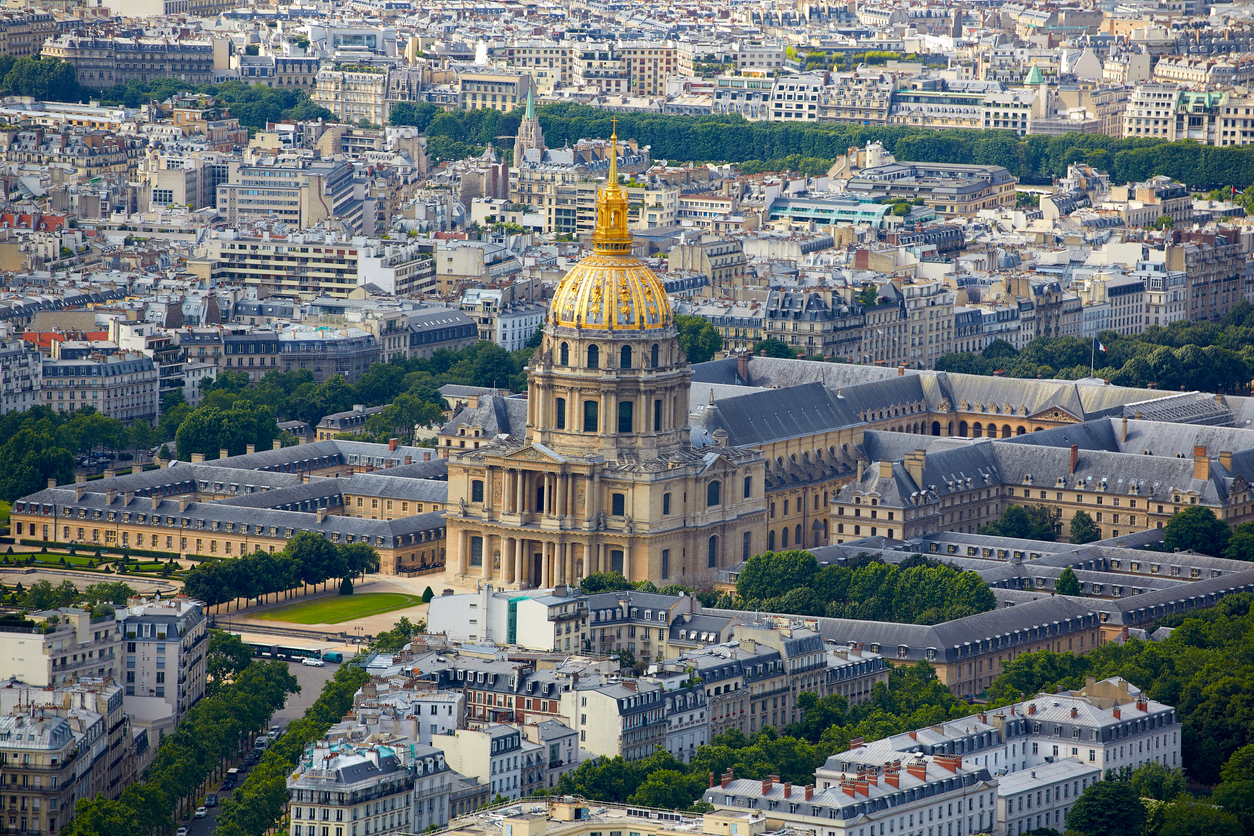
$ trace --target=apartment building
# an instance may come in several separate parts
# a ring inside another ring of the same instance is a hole
[[[358,827],[373,834],[400,834],[413,832],[415,774],[406,769],[399,747],[376,745],[361,746],[324,740],[310,746],[304,754],[296,771],[285,780],[291,797],[290,836],[318,836],[324,827],[330,834],[333,826],[343,835]],[[432,761],[440,760],[438,754],[431,754]]]
[[[669,268],[673,271],[683,270],[703,273],[710,278],[710,284],[717,287],[736,286],[742,282],[747,262],[742,241],[724,236],[702,235],[698,239],[679,244],[671,248],[668,261]]]
[[[36,615],[31,626],[17,625],[0,634],[0,658],[4,659],[6,668],[26,684],[38,687],[58,687],[82,678],[119,678],[119,645],[121,638],[121,627],[113,613],[102,612],[98,614],[75,608],[61,608]],[[49,624],[54,629],[44,632]]]
[[[131,599],[121,620],[125,638],[124,679],[125,695],[129,713],[144,717],[156,740],[174,728],[185,713],[204,696],[206,684],[208,625],[200,604],[183,598],[151,600]],[[158,702],[166,705],[157,709]]]
[[[1144,305],[1146,326],[1153,325],[1165,325],[1184,319],[1188,314],[1187,274],[1180,270],[1168,270],[1164,262],[1150,262],[1146,261],[1137,263],[1135,271],[1131,274],[1145,284],[1145,301]]]
[[[1139,84],[1134,87],[1125,110],[1122,137],[1154,137],[1169,140],[1176,139],[1176,115],[1182,91],[1178,86],[1164,84]]]
[[[74,709],[62,717],[38,708],[23,712],[0,715],[0,760],[5,776],[5,795],[0,797],[0,816],[6,824],[5,831],[25,834],[54,833],[72,820],[77,800],[94,798],[97,791],[103,791],[106,783],[105,765],[109,739],[103,715],[87,709]]]
[[[109,356],[95,354],[79,359],[43,359],[41,372],[44,405],[57,411],[73,411],[89,405],[105,416],[118,419],[129,425],[138,419],[155,424],[160,410],[158,369],[152,358],[137,354],[121,353]]]
[[[211,84],[214,79],[215,51],[225,50],[225,43],[220,47],[211,41],[90,37],[66,33],[43,43],[42,57],[59,59],[73,65],[78,83],[88,88],[99,89],[134,81],[148,82],[161,78],[173,78],[191,84]]]
[[[7,10],[0,16],[0,54],[11,55],[17,58],[25,56],[38,56],[47,40],[66,28],[71,20],[62,20],[47,7],[37,9]]]
[[[1170,217],[1175,224],[1186,225],[1192,218],[1193,211],[1191,191],[1183,184],[1160,175],[1140,183],[1111,187],[1107,200],[1101,205],[1119,212],[1127,226],[1151,226],[1162,216]]]
[[[283,371],[309,370],[319,384],[337,375],[343,375],[349,383],[353,383],[369,369],[370,365],[380,360],[379,342],[373,334],[356,327],[334,329],[293,326],[279,332],[279,362]]]
[[[371,248],[330,234],[296,233],[283,237],[266,232],[257,236],[226,229],[209,238],[205,257],[212,263],[211,272],[219,281],[246,287],[255,287],[260,295],[290,294],[308,298],[323,296],[344,298],[359,286],[360,261],[364,252],[376,252]],[[282,199],[294,208],[286,210],[304,215],[303,202],[309,198],[317,198],[316,194],[307,194],[308,186],[294,186],[283,191],[289,193]],[[219,200],[235,200],[235,186],[219,187]],[[252,198],[240,198],[241,204]],[[274,197],[262,199],[278,202]]]
[[[771,94],[769,121],[815,121],[819,119],[827,81],[827,73],[802,73],[776,76]]]
[[[363,212],[362,201],[354,194],[352,166],[346,160],[316,160],[304,159],[280,162],[273,158],[261,158],[254,164],[230,162],[229,182],[217,185],[217,213],[233,226],[249,219],[282,221],[294,228],[307,228],[334,217],[344,223],[350,231],[359,232],[362,228]],[[299,285],[297,277],[285,277],[285,281]]]
[[[372,285],[391,295],[413,297],[426,295],[436,290],[436,273],[434,257],[434,247],[431,243],[380,241],[376,244],[369,244],[358,251],[358,282],[363,285]]]
[[[541,759],[545,766],[545,787],[550,790],[556,788],[562,775],[573,772],[579,765],[579,748],[577,732],[558,720],[552,719],[521,726],[521,730],[527,739],[541,746]]]
[[[1165,248],[1165,263],[1168,270],[1184,273],[1189,306],[1187,318],[1191,321],[1219,320],[1239,302],[1248,297],[1242,247],[1234,231],[1214,232],[1172,231],[1168,234],[1168,244]]]
[[[498,794],[510,799],[526,798],[533,791],[544,787],[548,750],[524,737],[518,728],[496,723],[488,723],[477,729],[459,729],[448,735],[434,735],[432,745],[444,752],[446,761],[458,773],[476,777],[490,787],[491,798]]]
[[[715,81],[715,88],[712,99],[711,113],[716,115],[729,114],[738,114],[750,122],[770,119],[772,95],[776,83],[773,78],[745,76],[719,76]]]
[[[573,47],[566,43],[548,40],[525,40],[519,39],[494,50],[494,56],[503,58],[509,67],[528,73],[535,80],[536,86],[546,90],[568,81],[571,71]]]
[[[28,346],[24,341],[0,342],[0,415],[16,411],[24,411],[39,402],[39,394],[42,384],[43,365],[42,356],[37,347]]]
[[[844,124],[869,125],[882,125],[887,124],[893,99],[893,76],[868,76],[857,73],[841,73],[832,75],[831,85],[826,86],[819,119]]]
[[[349,65],[338,65],[334,68],[324,67],[318,71],[314,89],[309,97],[313,102],[331,111],[339,120],[352,124],[364,121],[380,126],[387,124],[391,105],[387,95],[387,70],[381,67]]]
[[[632,95],[631,67],[622,53],[618,43],[612,42],[581,42],[573,49],[572,72],[572,80],[575,85],[586,88],[590,88],[602,95]]]
[[[461,108],[466,110],[483,109],[492,109],[507,113],[524,106],[535,82],[530,74],[500,70],[465,71],[458,74],[457,89],[458,102]]]
[[[613,758],[621,756],[628,761],[644,760],[666,745],[669,724],[666,705],[666,694],[660,686],[640,680],[626,680],[622,683],[592,688],[574,688],[561,694],[562,713],[579,736],[579,746],[595,755]]]
[[[225,334],[221,337],[223,349],[218,357],[219,368],[232,372],[246,372],[250,382],[259,382],[268,371],[279,369],[279,353],[278,332],[260,330]]]
[[[429,357],[436,351],[443,349],[455,352],[472,344],[477,341],[477,326],[474,320],[459,311],[446,308],[435,308],[410,315],[408,322],[409,343],[407,357]]]
[[[616,44],[617,51],[625,67],[629,80],[629,86],[626,92],[630,95],[655,97],[665,95],[667,79],[678,73],[678,60],[676,47],[669,42],[647,41],[621,41]]]

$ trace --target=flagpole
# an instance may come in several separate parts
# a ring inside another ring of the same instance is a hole
[[[1094,337],[1091,346],[1091,364],[1090,377],[1095,376],[1095,352],[1097,341]]]

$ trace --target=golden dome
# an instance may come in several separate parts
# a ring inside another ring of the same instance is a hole
[[[617,179],[616,130],[611,139],[612,144],[608,185],[598,191],[596,230],[593,237],[594,252],[584,258],[563,277],[550,306],[550,321],[553,325],[608,330],[662,329],[671,325],[673,319],[668,297],[660,280],[646,264],[630,254],[632,239],[627,220],[628,206]]]

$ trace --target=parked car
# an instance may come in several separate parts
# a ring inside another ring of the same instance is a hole
[[[232,790],[236,786],[236,782],[234,778],[226,778],[221,785],[221,791],[228,791]]]
[[[336,651],[322,653],[322,659],[327,662],[338,663],[343,662],[343,653]]]
[[[176,832],[176,836],[188,836],[189,831],[188,827],[184,826],[180,826]]]
[[[195,809],[194,818],[199,819],[207,817],[207,810],[205,806],[201,806]]]
[[[306,657],[301,660],[301,665],[316,667],[325,667],[325,663],[322,659],[311,657]]]
[[[132,454],[126,452],[118,454],[118,460],[130,461],[134,458]]]
[[[212,807],[217,806],[218,802],[218,798],[216,794],[208,794],[205,800],[205,807]]]

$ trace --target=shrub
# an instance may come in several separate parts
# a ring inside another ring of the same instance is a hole
[[[340,584],[339,595],[353,595],[353,585],[351,579],[347,577],[345,577]]]

